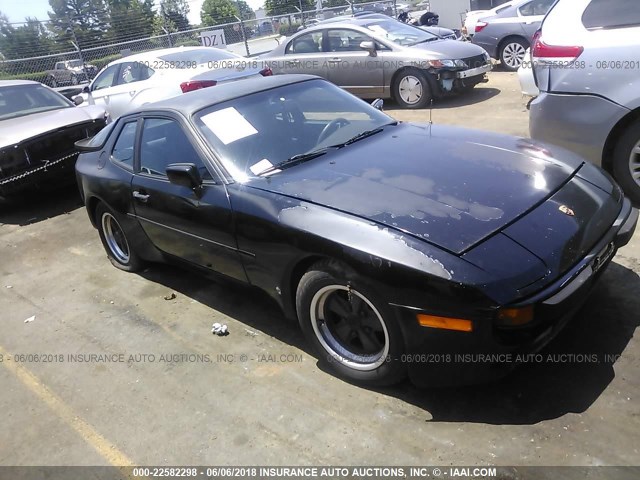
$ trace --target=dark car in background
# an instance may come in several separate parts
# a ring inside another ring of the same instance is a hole
[[[283,74],[297,73],[318,75],[332,82],[353,94],[365,99],[392,98],[401,108],[422,108],[430,104],[431,100],[449,94],[463,93],[486,81],[486,74],[492,67],[489,56],[483,49],[470,43],[444,39],[421,29],[390,18],[391,17],[355,18],[333,23],[322,23],[297,33],[270,52],[260,57],[273,72]]]
[[[98,73],[97,68],[93,65],[83,63],[81,60],[69,60],[56,62],[54,69],[47,71],[44,83],[53,88],[68,85],[76,85],[90,81]]]
[[[145,106],[115,121],[94,138],[77,144],[84,152],[77,162],[77,176],[90,220],[97,229],[111,263],[124,271],[138,271],[146,261],[178,262],[203,272],[223,275],[264,290],[280,305],[287,316],[297,320],[321,362],[345,378],[368,385],[392,384],[408,374],[415,383],[477,382],[503,372],[486,362],[462,363],[455,360],[457,353],[485,354],[536,351],[552,339],[580,306],[620,246],[626,245],[635,230],[638,213],[604,172],[571,153],[526,139],[444,126],[400,123],[318,76],[269,76],[224,84]],[[420,361],[428,354],[443,360]]]
[[[556,0],[522,0],[500,10],[495,16],[479,19],[475,25],[475,32],[472,39],[473,43],[480,46],[486,50],[492,58],[499,60],[506,71],[516,71],[522,63],[535,33],[539,28],[546,14]]]
[[[74,143],[79,140],[93,136],[105,126],[105,111],[98,107],[79,108],[72,102],[60,94],[39,83],[30,81],[0,81],[0,197],[7,197],[37,188],[52,187],[73,182],[74,178],[74,167],[77,155]]]

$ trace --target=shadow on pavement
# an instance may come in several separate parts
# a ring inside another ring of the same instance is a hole
[[[637,294],[640,289],[640,279],[634,271],[615,263],[611,263],[585,305],[554,341],[541,352],[544,358],[572,355],[567,361],[528,363],[517,369],[507,377],[494,383],[461,387],[420,389],[407,382],[389,388],[371,389],[381,394],[395,397],[429,412],[433,422],[462,422],[523,425],[560,417],[568,413],[578,413],[586,411],[604,391],[615,376],[614,365],[640,324],[640,298]],[[248,286],[225,280],[206,280],[194,273],[176,274],[177,266],[155,265],[141,274],[144,278],[163,285],[206,305],[266,334],[295,347],[316,358],[315,353],[308,347],[297,324],[285,320],[278,306],[266,293]]]
[[[477,86],[471,91],[435,99],[432,106],[433,110],[459,107],[476,104],[490,99],[498,95],[502,91],[498,89],[489,87]],[[396,110],[402,108],[394,101],[389,99],[384,102],[384,110]],[[427,106],[421,110],[423,111],[428,110],[431,106]]]
[[[74,184],[69,186],[49,191],[37,191],[17,197],[8,199],[0,198],[0,224],[27,225],[39,222],[46,219],[70,212],[84,206],[78,190],[77,186]]]
[[[467,387],[420,390],[407,382],[393,389],[380,390],[381,393],[397,397],[430,412],[434,421],[524,425],[560,417],[568,413],[580,413],[586,411],[600,396],[615,377],[614,364],[624,350],[640,323],[640,299],[637,294],[640,287],[640,278],[635,272],[616,263],[611,263],[595,288],[587,302],[555,340],[540,352],[545,359],[551,356],[557,361],[531,362],[517,369],[507,377],[495,383]],[[564,353],[567,361],[558,361]]]

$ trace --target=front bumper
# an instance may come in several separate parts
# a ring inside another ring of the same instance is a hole
[[[473,77],[485,74],[492,70],[492,66],[490,63],[476,68],[458,72],[456,74],[456,78],[460,79],[464,79]]]
[[[72,184],[75,180],[75,165],[78,155],[76,151],[55,161],[42,164],[6,178],[0,178],[0,197],[10,197],[31,191],[46,188],[56,188]]]
[[[531,138],[560,146],[579,154],[590,162],[600,166],[602,162],[603,148],[612,129],[630,110],[604,98],[592,95],[581,95],[546,93],[542,93],[530,104],[530,121],[529,126]]]
[[[512,371],[524,355],[538,352],[558,334],[585,302],[593,286],[615,255],[617,249],[628,243],[637,227],[638,211],[625,199],[618,217],[604,236],[577,265],[551,285],[514,306],[534,305],[535,319],[523,327],[499,328],[489,319],[474,321],[473,332],[462,332],[420,327],[416,319],[417,310],[397,307],[406,338],[406,356],[402,359],[407,365],[410,378],[414,384],[422,386],[439,386],[473,384],[497,379]]]

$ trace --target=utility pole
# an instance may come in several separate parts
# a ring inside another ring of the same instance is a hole
[[[168,44],[169,42],[169,47],[173,47],[173,45],[172,38],[166,23],[166,13],[165,13],[163,4],[161,2],[160,7],[163,25],[162,30],[167,34]]]

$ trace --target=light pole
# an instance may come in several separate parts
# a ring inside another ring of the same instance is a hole
[[[82,51],[70,18],[67,16],[68,24],[69,25],[66,29],[66,33],[72,35],[73,40],[72,42],[78,53],[79,59],[82,64],[82,70],[85,76],[85,80],[89,82],[89,76],[87,72],[86,65],[83,56]]]

